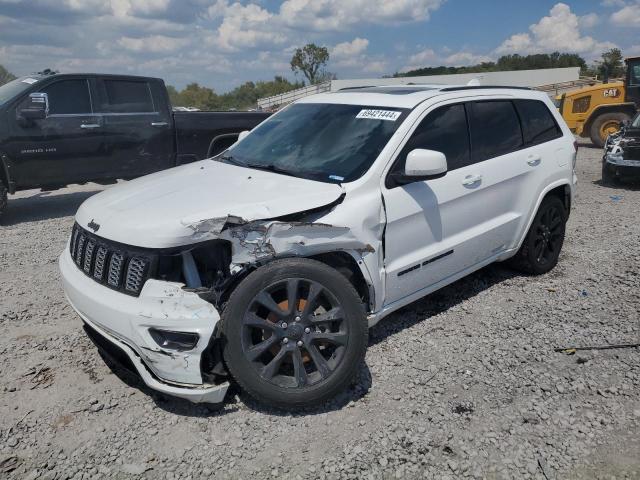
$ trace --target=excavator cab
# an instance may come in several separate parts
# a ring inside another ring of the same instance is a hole
[[[640,109],[640,57],[635,57],[626,59],[627,70],[626,77],[626,91],[625,102],[634,103],[637,109]]]

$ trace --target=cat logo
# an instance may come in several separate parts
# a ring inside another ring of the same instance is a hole
[[[615,98],[619,96],[620,92],[618,88],[608,88],[610,89],[605,89],[603,92],[603,96],[609,98]]]

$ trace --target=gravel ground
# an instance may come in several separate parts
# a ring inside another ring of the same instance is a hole
[[[291,415],[265,409],[247,397],[233,393],[219,410],[157,395],[105,361],[85,335],[80,321],[63,298],[56,261],[70,231],[77,206],[101,187],[90,185],[49,193],[25,192],[10,199],[9,211],[0,230],[0,452],[0,478],[58,479],[75,478],[295,478],[640,478],[640,349],[634,348],[576,352],[573,356],[554,352],[554,347],[638,343],[640,335],[640,221],[640,188],[629,184],[614,188],[600,185],[600,150],[582,147],[579,154],[579,190],[567,230],[568,237],[557,269],[543,277],[520,276],[499,265],[491,266],[395,313],[373,329],[366,361],[356,385],[333,403],[303,414]]]

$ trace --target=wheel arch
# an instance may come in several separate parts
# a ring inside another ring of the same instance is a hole
[[[312,255],[304,256],[275,256],[267,260],[245,266],[238,272],[233,277],[218,300],[218,305],[223,306],[242,281],[250,274],[254,271],[275,261],[287,258],[304,258],[314,260],[322,263],[336,270],[344,276],[352,284],[362,300],[368,312],[373,311],[374,306],[373,302],[375,297],[373,284],[369,278],[369,274],[361,258],[357,257],[357,254],[345,251],[329,251],[322,253],[316,253]]]
[[[535,207],[531,213],[526,225],[521,234],[516,248],[514,249],[514,253],[518,251],[522,245],[544,199],[550,196],[556,196],[562,201],[565,207],[567,218],[569,217],[572,203],[572,188],[570,183],[566,179],[562,179],[548,185],[540,194],[538,197]]]

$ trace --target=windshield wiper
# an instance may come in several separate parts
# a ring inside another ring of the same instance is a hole
[[[227,151],[218,157],[221,160],[227,163],[228,163],[239,166],[246,166],[245,164],[236,158]]]
[[[278,167],[273,164],[259,164],[248,163],[242,165],[254,169],[268,171],[272,172],[291,176],[296,177],[300,176],[288,170]]]

